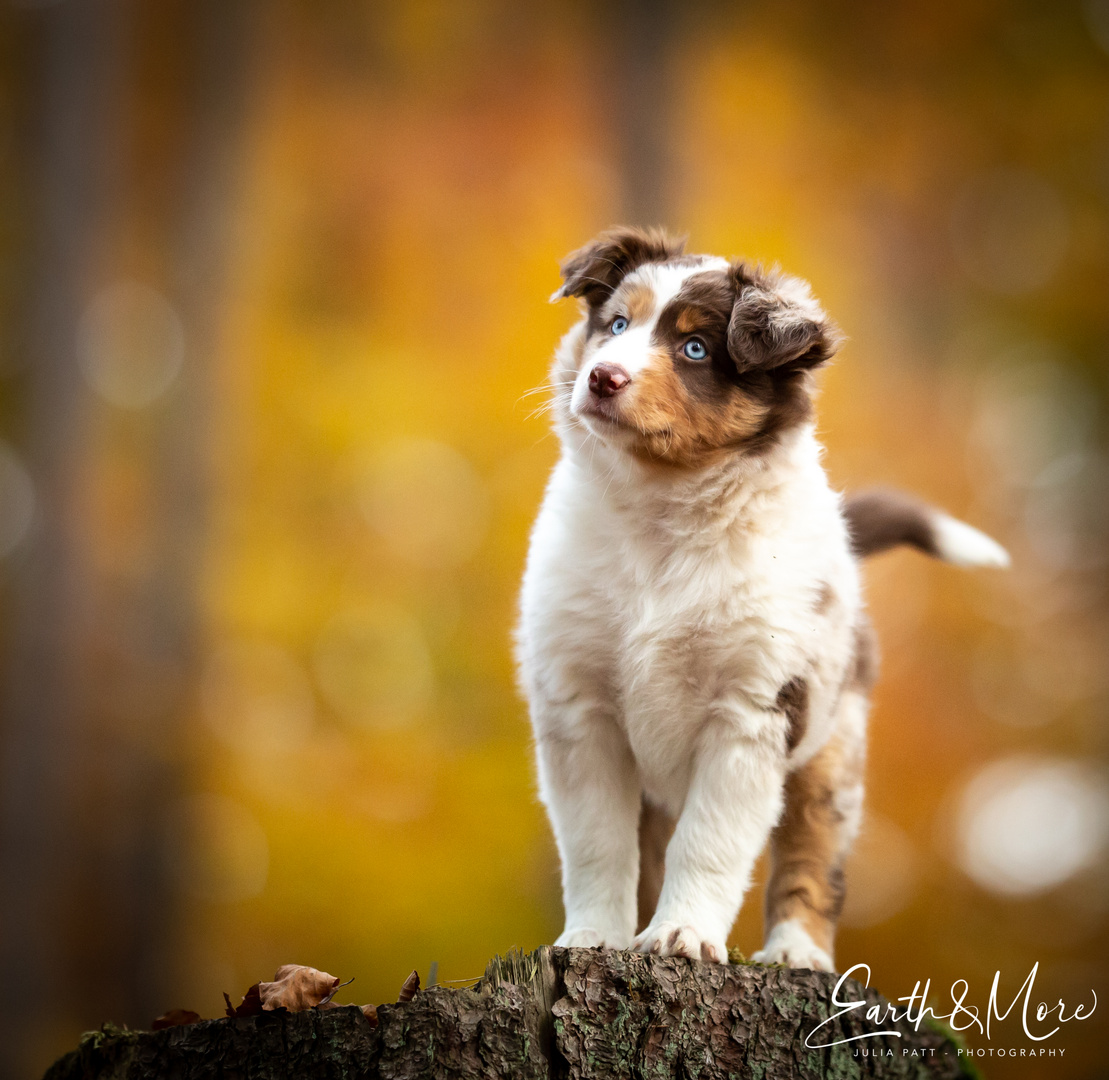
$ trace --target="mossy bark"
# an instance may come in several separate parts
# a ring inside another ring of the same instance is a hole
[[[379,1006],[376,1028],[355,1007],[207,1021],[157,1032],[132,1032],[109,1028],[86,1035],[78,1049],[55,1063],[45,1080],[136,1080],[163,1076],[183,1080],[416,1080],[507,1078],[514,1080],[634,1080],[753,1078],[757,1080],[887,1077],[935,1080],[966,1075],[956,1045],[937,1031],[896,1023],[899,1033],[810,1051],[804,1037],[828,1015],[835,975],[749,965],[715,965],[621,953],[547,948],[495,959],[474,989],[429,988],[405,1004]],[[875,1030],[856,1010],[826,1026],[814,1042],[824,1043]],[[880,995],[851,982],[851,999],[885,1005]]]

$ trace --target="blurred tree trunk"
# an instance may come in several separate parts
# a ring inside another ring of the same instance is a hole
[[[621,0],[606,10],[608,46],[600,60],[607,65],[615,58],[614,69],[600,73],[601,85],[610,84],[613,97],[610,115],[618,148],[622,223],[642,226],[666,225],[674,211],[669,153],[673,56],[679,25],[679,6],[676,0]]]
[[[32,128],[34,249],[26,333],[27,377],[24,446],[37,500],[37,521],[14,571],[7,633],[11,643],[3,693],[0,857],[0,967],[21,977],[0,979],[0,1076],[25,1075],[17,1047],[32,1055],[49,1039],[50,1017],[44,1015],[43,1001],[64,1011],[71,997],[64,934],[70,877],[80,838],[70,792],[85,749],[80,735],[79,638],[89,587],[80,531],[81,464],[88,428],[89,394],[79,372],[76,353],[77,326],[90,290],[108,182],[105,148],[110,145],[113,95],[122,23],[118,4],[95,0],[74,0],[23,15],[36,21],[31,35],[36,54]]]
[[[70,0],[26,15],[43,54],[32,96],[37,110],[37,265],[30,305],[28,402],[24,443],[39,502],[39,519],[14,583],[15,601],[8,626],[11,662],[3,690],[3,796],[0,839],[0,958],[20,977],[1,981],[0,1044],[26,1046],[24,1062],[1,1054],[0,1077],[21,1077],[62,1029],[95,1023],[106,1013],[140,1024],[161,1008],[172,973],[169,954],[178,906],[165,849],[168,815],[182,784],[182,721],[191,712],[197,655],[196,589],[204,542],[209,373],[219,343],[223,285],[256,6],[252,1],[184,0],[153,12],[134,0]],[[124,230],[150,177],[169,178],[149,205],[160,219],[145,224],[161,250],[161,286],[185,327],[183,370],[166,397],[137,422],[113,412],[104,423],[137,423],[144,434],[134,442],[149,508],[144,545],[152,557],[117,581],[91,567],[89,534],[82,530],[97,492],[89,491],[93,400],[77,363],[77,327],[95,289],[116,270],[104,233]],[[116,138],[147,99],[135,62],[145,47],[143,18],[168,20],[154,64],[169,67],[172,85],[164,159],[152,170],[133,131]]]
[[[110,752],[98,784],[110,803],[103,822],[96,868],[90,866],[98,910],[85,913],[82,985],[105,983],[97,1007],[141,1025],[160,1011],[173,983],[180,904],[168,846],[175,804],[187,788],[185,720],[195,715],[200,646],[198,591],[207,531],[211,380],[221,341],[227,257],[232,240],[244,120],[252,67],[249,47],[257,8],[252,0],[187,0],[161,12],[160,37],[176,50],[176,75],[165,110],[173,135],[162,169],[170,187],[154,204],[166,217],[148,224],[163,252],[161,287],[183,324],[185,354],[181,372],[163,399],[151,405],[145,426],[150,514],[147,543],[152,559],[102,589],[102,629],[93,645],[100,661],[89,666],[99,713],[92,721]],[[157,55],[162,50],[148,45],[143,51]],[[147,170],[136,168],[136,184]]]

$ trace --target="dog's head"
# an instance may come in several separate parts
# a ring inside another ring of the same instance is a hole
[[[731,452],[762,450],[782,432],[805,421],[811,412],[808,372],[831,358],[841,338],[802,280],[714,257],[683,255],[683,244],[660,231],[623,228],[605,232],[566,259],[561,267],[564,283],[552,298],[582,297],[587,311],[572,351],[570,367],[555,372],[563,420],[584,426],[592,435],[642,458],[671,465],[697,467]]]

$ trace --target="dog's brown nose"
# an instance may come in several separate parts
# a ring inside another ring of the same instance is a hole
[[[601,398],[613,396],[623,389],[630,381],[630,376],[622,367],[613,364],[599,363],[590,372],[588,383],[590,391],[595,395]]]

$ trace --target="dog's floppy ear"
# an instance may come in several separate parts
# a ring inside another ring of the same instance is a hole
[[[609,297],[626,275],[639,266],[651,262],[665,262],[682,255],[685,240],[670,237],[662,229],[642,229],[631,227],[620,227],[603,232],[588,244],[567,256],[560,268],[564,283],[551,297],[552,302],[570,296],[583,297],[591,307],[597,307]]]
[[[727,333],[729,350],[739,372],[755,370],[797,370],[819,366],[832,357],[842,341],[842,335],[812,296],[807,282],[778,272],[753,269],[741,262],[730,267],[736,298]]]

